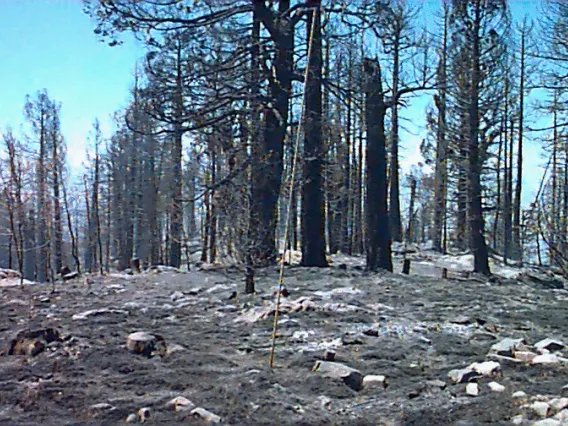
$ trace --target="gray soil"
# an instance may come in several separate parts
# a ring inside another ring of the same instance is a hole
[[[151,272],[133,276],[93,277],[90,289],[80,280],[58,284],[57,293],[42,285],[0,289],[0,338],[6,347],[0,359],[0,424],[37,425],[107,425],[123,423],[129,414],[150,406],[150,424],[201,424],[186,412],[175,412],[165,407],[166,402],[179,395],[222,417],[225,424],[240,425],[330,425],[446,425],[510,424],[511,417],[524,412],[510,395],[520,389],[530,395],[559,395],[567,382],[565,365],[533,366],[502,364],[502,377],[479,379],[480,393],[476,398],[465,395],[465,384],[450,384],[446,373],[486,359],[490,346],[504,337],[525,338],[529,344],[550,336],[563,340],[568,317],[567,291],[545,289],[518,280],[454,279],[445,280],[415,275],[383,274],[368,275],[350,267],[346,271],[335,266],[324,269],[288,268],[285,283],[290,295],[282,301],[288,303],[306,295],[312,302],[307,310],[290,313],[283,310],[279,325],[274,369],[268,368],[273,316],[257,319],[264,309],[269,313],[278,279],[275,267],[258,272],[256,296],[243,296],[242,274],[235,272]],[[389,387],[365,388],[358,393],[343,383],[311,371],[315,361],[322,358],[326,348],[336,348],[337,360],[367,374],[386,375]],[[7,355],[10,343],[19,330],[55,327],[65,340],[51,343],[36,357]],[[130,353],[125,346],[127,336],[138,330],[163,335],[170,350],[177,345],[183,346],[164,357],[150,358]],[[73,315],[99,308],[118,310],[74,320]],[[491,393],[486,384],[494,380],[507,387],[504,393]],[[449,384],[443,389],[428,383],[436,378]],[[91,407],[101,403],[110,403],[110,409]],[[177,291],[185,294],[174,301],[171,294]]]

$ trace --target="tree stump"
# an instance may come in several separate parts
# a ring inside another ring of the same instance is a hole
[[[448,270],[447,268],[443,268],[442,273],[442,278],[444,279],[448,279]]]
[[[139,332],[132,333],[127,337],[127,341],[126,345],[128,350],[133,353],[143,355],[149,358],[157,354],[162,357],[166,355],[167,351],[167,348],[165,340],[162,336],[152,334],[141,331]]]
[[[132,272],[140,274],[141,272],[140,263],[140,259],[138,258],[133,258],[130,260],[130,264]]]
[[[402,273],[407,275],[410,273],[411,261],[410,259],[404,259],[404,260],[403,266]]]

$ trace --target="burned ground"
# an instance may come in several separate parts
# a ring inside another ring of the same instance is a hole
[[[274,369],[268,368],[277,272],[275,268],[258,271],[256,296],[242,296],[242,274],[237,272],[197,271],[181,273],[166,269],[135,275],[92,276],[88,287],[80,279],[59,284],[56,293],[43,284],[1,288],[0,337],[6,348],[0,358],[0,424],[119,424],[143,407],[150,407],[149,424],[201,424],[186,411],[174,412],[165,404],[179,395],[220,416],[225,424],[276,424],[287,425],[348,424],[443,425],[509,424],[519,413],[528,421],[537,417],[512,393],[523,390],[529,399],[559,396],[567,383],[565,362],[541,365],[501,362],[501,372],[494,378],[479,378],[479,396],[466,395],[464,383],[452,384],[447,373],[486,359],[491,346],[505,337],[524,338],[528,345],[550,336],[563,341],[568,315],[568,292],[561,289],[544,289],[538,282],[510,276],[490,281],[482,277],[440,279],[417,266],[413,274],[367,274],[351,265],[345,269],[336,264],[326,269],[288,268],[285,284],[290,295],[282,301]],[[389,386],[374,386],[355,391],[341,381],[331,379],[311,370],[316,360],[322,359],[325,349],[336,350],[336,361],[359,370],[364,375],[385,375]],[[34,356],[8,355],[11,343],[20,330],[36,330],[55,328],[62,338],[46,343],[45,350]],[[165,357],[136,355],[126,349],[126,337],[137,330],[162,335],[169,346]],[[493,380],[505,386],[503,393],[491,392],[486,385]]]

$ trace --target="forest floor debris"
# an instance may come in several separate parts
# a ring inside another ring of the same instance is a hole
[[[285,282],[289,297],[283,297],[276,343],[276,365],[272,371],[268,368],[278,271],[276,267],[257,271],[257,295],[244,295],[241,273],[216,269],[183,273],[167,268],[131,275],[89,276],[90,287],[82,285],[84,277],[58,284],[54,294],[50,286],[0,286],[0,340],[5,343],[0,361],[0,424],[117,424],[125,421],[152,424],[206,422],[236,425],[247,424],[360,424],[430,425],[529,424],[545,420],[558,425],[568,419],[568,365],[565,361],[566,324],[568,320],[568,292],[556,284],[560,277],[535,271],[536,280],[519,268],[501,267],[506,273],[494,280],[466,276],[467,257],[443,257],[437,264],[434,255],[416,253],[409,277],[398,273],[365,274],[359,267],[363,259],[337,256],[329,269],[288,267]],[[33,349],[8,353],[16,340]],[[449,280],[440,279],[442,268],[452,266]],[[554,285],[542,285],[546,279],[555,280]],[[399,269],[403,258],[395,259]]]

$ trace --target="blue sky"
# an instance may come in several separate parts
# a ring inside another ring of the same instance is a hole
[[[101,120],[105,134],[109,132],[110,114],[126,104],[136,60],[142,55],[142,48],[130,37],[124,45],[111,48],[97,39],[93,32],[94,24],[82,11],[82,2],[78,0],[0,0],[0,55],[2,62],[0,69],[0,132],[9,124],[17,131],[23,120],[23,109],[26,94],[31,94],[46,87],[51,98],[62,103],[62,131],[69,147],[69,159],[72,166],[80,166],[84,156],[86,139],[96,116]]]
[[[131,36],[125,36],[123,45],[112,48],[98,40],[93,32],[94,24],[82,11],[82,2],[78,0],[0,0],[0,55],[2,62],[0,69],[0,131],[10,124],[17,132],[23,120],[22,113],[26,94],[32,94],[45,87],[52,98],[62,103],[62,130],[68,144],[71,167],[79,167],[84,158],[88,134],[96,117],[101,121],[103,132],[108,136],[112,127],[111,114],[127,104],[135,63],[143,55],[143,49]],[[418,146],[423,137],[420,133],[424,117],[423,102],[419,102],[421,106],[407,109],[402,115],[420,126],[412,128],[414,135],[407,133],[401,134],[403,147],[401,163],[405,171],[420,159]],[[527,142],[525,152],[524,202],[530,201],[540,178],[539,164],[541,164],[539,143]],[[536,18],[539,1],[511,0],[511,6],[514,18],[521,19],[526,13]],[[440,2],[435,0],[425,0],[426,10],[431,11],[438,9]]]

